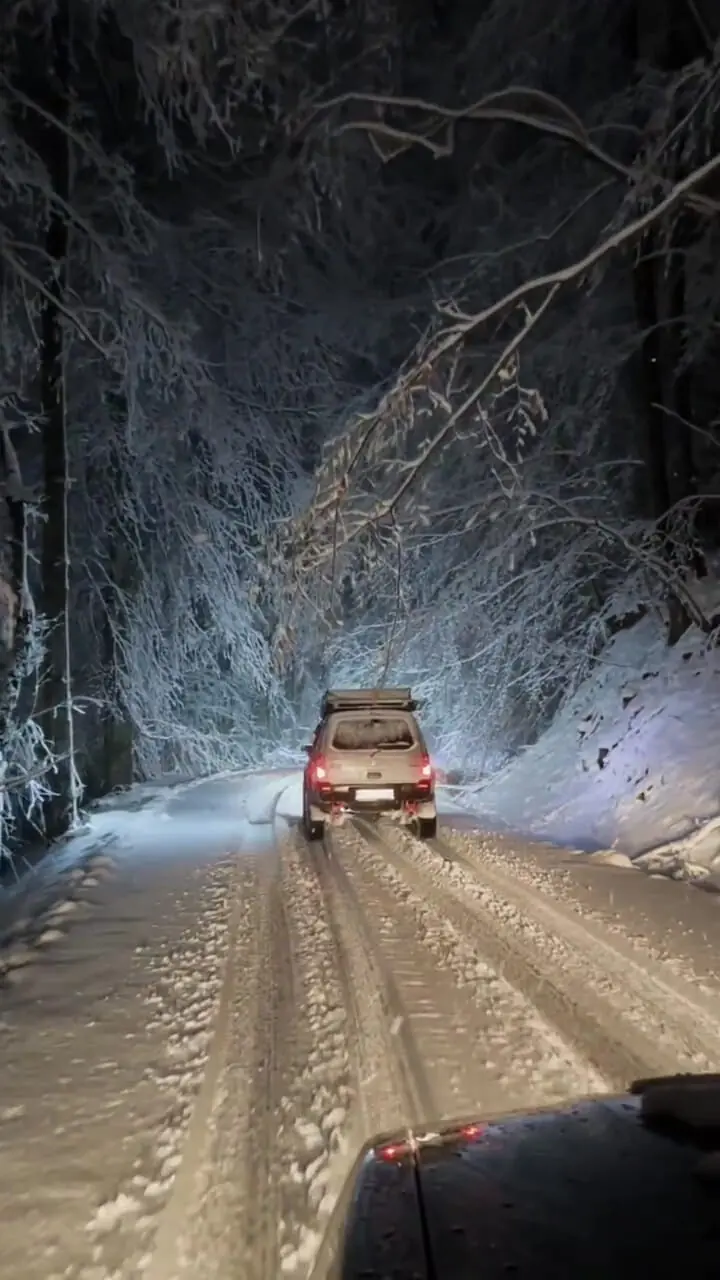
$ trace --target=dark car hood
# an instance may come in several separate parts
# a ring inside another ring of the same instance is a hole
[[[720,1186],[698,1179],[699,1139],[677,1129],[651,1127],[641,1118],[639,1098],[629,1096],[592,1099],[550,1111],[513,1115],[491,1123],[455,1122],[437,1131],[404,1131],[376,1141],[360,1156],[313,1276],[337,1280],[520,1280],[640,1280],[677,1271],[696,1280],[720,1276]]]

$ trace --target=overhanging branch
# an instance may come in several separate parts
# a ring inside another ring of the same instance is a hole
[[[395,493],[345,533],[339,545],[346,545],[368,526],[393,514],[419,475],[469,410],[474,407],[564,286],[577,283],[587,277],[601,261],[612,254],[629,248],[703,182],[720,170],[719,152],[674,185],[662,201],[604,239],[581,258],[561,268],[526,281],[481,311],[465,316],[440,334],[417,362],[397,379],[374,413],[358,416],[352,425],[360,431],[360,438],[342,467],[338,464],[343,452],[348,450],[348,433],[324,469],[326,476],[334,467],[341,473],[339,482],[332,483],[328,495],[322,498],[319,484],[316,498],[306,515],[291,528],[290,536],[309,542],[328,514],[336,511],[350,489],[350,480],[368,449],[371,439],[391,417],[398,404],[422,388],[438,363],[458,349],[468,336],[495,317],[531,300],[536,293],[545,293],[541,303],[527,319],[522,329],[508,342],[488,374],[446,421],[405,474]],[[312,567],[316,566],[317,558],[312,556]],[[298,568],[303,559],[298,555]]]

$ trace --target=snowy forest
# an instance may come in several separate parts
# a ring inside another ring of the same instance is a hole
[[[720,620],[705,603],[720,551],[720,15],[711,0],[138,0],[5,0],[0,17],[1,652],[0,721],[4,839],[31,823],[52,834],[74,819],[81,801],[138,778],[239,767],[298,749],[326,683],[409,683],[425,701],[427,726],[446,754],[490,769],[536,739],[615,633],[656,612],[672,647],[692,625],[712,640]]]

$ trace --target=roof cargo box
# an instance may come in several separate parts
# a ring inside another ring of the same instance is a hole
[[[327,690],[322,701],[321,714],[322,718],[334,712],[356,710],[397,710],[412,712],[418,708],[409,687],[401,688],[355,689],[339,689]]]

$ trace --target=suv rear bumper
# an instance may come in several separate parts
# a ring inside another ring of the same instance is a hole
[[[437,815],[434,793],[430,793],[411,784],[400,784],[393,787],[382,788],[393,791],[393,797],[385,799],[363,799],[363,792],[376,789],[369,787],[352,787],[332,788],[320,794],[315,793],[308,796],[309,817],[313,821],[322,821],[340,808],[358,814],[408,811],[419,818],[432,819]]]

